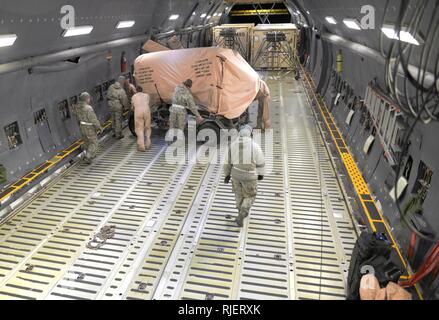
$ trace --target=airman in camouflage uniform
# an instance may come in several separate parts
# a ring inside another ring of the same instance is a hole
[[[110,109],[112,121],[112,125],[114,132],[114,136],[118,139],[123,139],[122,131],[123,113],[125,109],[129,108],[128,98],[124,89],[123,90],[123,85],[125,82],[125,77],[121,76],[116,83],[112,84],[109,88],[107,94],[108,104]]]
[[[90,105],[91,100],[90,96],[86,91],[80,95],[79,99],[79,103],[75,109],[75,114],[78,120],[80,126],[80,130],[82,137],[83,142],[84,142],[83,146],[86,151],[86,156],[84,160],[86,163],[90,164],[97,154],[98,148],[98,141],[97,132],[103,130],[99,121],[93,109]]]
[[[192,81],[189,79],[184,82],[184,83],[177,86],[174,92],[173,97],[173,103],[170,109],[170,116],[169,121],[170,129],[175,129],[184,130],[186,126],[186,119],[187,113],[186,109],[189,109],[197,118],[197,122],[203,121],[203,119],[199,113],[192,94],[189,89],[192,87]]]
[[[263,180],[265,172],[265,157],[260,147],[251,137],[252,129],[249,125],[245,125],[240,131],[240,137],[232,144],[227,152],[226,159],[224,166],[225,183],[228,184],[232,179],[232,188],[235,194],[236,206],[238,210],[238,216],[235,221],[238,227],[243,227],[244,220],[249,214],[252,206],[256,199],[258,186],[258,181]]]

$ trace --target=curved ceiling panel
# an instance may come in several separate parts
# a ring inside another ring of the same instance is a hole
[[[200,14],[214,15],[212,10],[217,10],[222,1],[197,0],[189,0],[185,1],[173,0],[162,1],[156,0],[72,0],[67,3],[74,7],[76,26],[92,25],[94,28],[90,34],[66,38],[62,37],[61,18],[66,15],[61,13],[61,9],[64,4],[57,0],[40,0],[37,5],[31,5],[29,0],[16,0],[2,3],[0,10],[0,34],[16,34],[18,38],[13,46],[0,48],[0,63],[53,52],[147,33],[153,27],[160,31],[166,31],[194,24],[203,24],[207,22],[207,17],[200,18]],[[135,24],[132,28],[116,29],[117,22],[125,20],[134,20]],[[171,15],[179,15],[174,21],[169,19]],[[194,7],[197,12],[193,15]]]

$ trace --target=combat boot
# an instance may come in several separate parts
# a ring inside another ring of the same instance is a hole
[[[239,228],[242,228],[244,224],[244,219],[240,214],[235,220],[235,222]]]

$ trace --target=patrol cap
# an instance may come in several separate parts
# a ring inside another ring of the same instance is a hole
[[[253,129],[249,124],[244,124],[246,125],[241,126],[239,132],[240,136],[247,137],[251,136]]]
[[[84,102],[85,102],[90,98],[91,98],[90,94],[88,92],[85,92],[81,93],[79,97],[79,101]]]
[[[118,78],[118,82],[121,84],[123,84],[126,80],[125,76],[119,76]]]

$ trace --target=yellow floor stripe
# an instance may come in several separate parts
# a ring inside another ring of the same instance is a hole
[[[36,168],[5,188],[3,192],[0,193],[0,204],[2,204],[12,196],[33,181],[44,174],[48,170],[54,166],[80,148],[83,143],[81,139],[75,142],[67,148],[60,152],[52,158],[43,163]],[[110,120],[103,125],[103,130],[107,129],[112,125]],[[127,113],[123,114],[126,115]]]
[[[408,265],[403,256],[381,212],[378,208],[362,175],[349,150],[335,122],[322,98],[316,96],[314,82],[311,77],[305,69],[301,67],[307,86],[309,97],[311,101],[311,93],[318,106],[319,110],[330,133],[338,151],[359,199],[369,223],[369,224],[373,231],[379,230],[379,224],[383,225],[392,243],[392,247],[394,247],[400,259],[410,278],[412,274],[408,267]],[[423,299],[422,295],[417,285],[414,287],[420,299]],[[377,217],[373,215],[375,210]],[[369,203],[373,206],[368,206]]]

